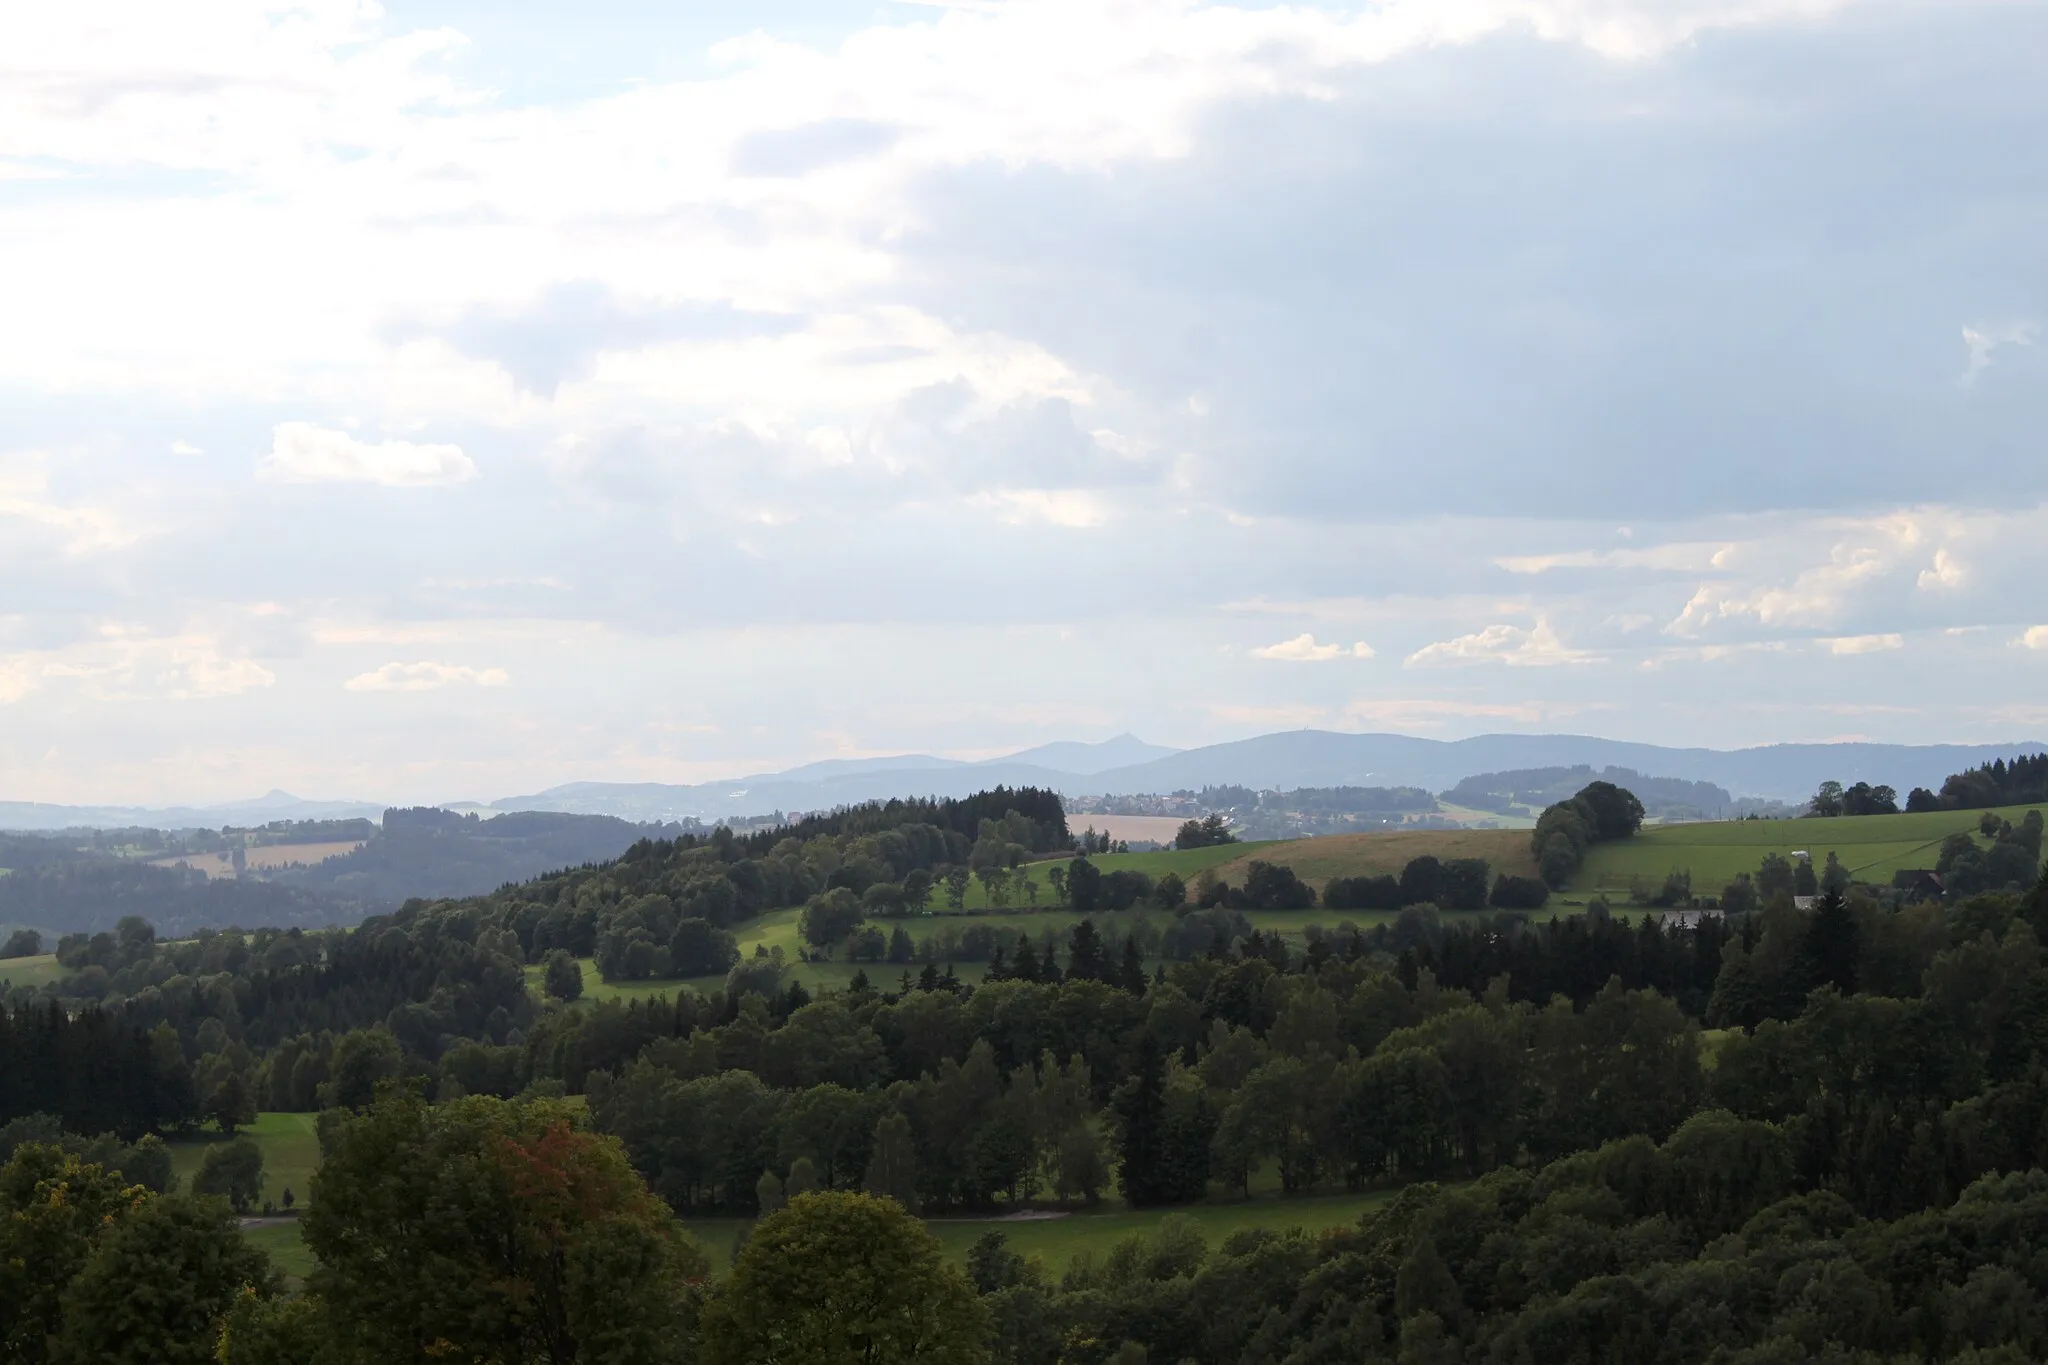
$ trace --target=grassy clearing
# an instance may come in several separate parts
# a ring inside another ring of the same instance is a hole
[[[1832,850],[1858,880],[1888,885],[1895,870],[1933,866],[1940,842],[1952,832],[1976,833],[1982,810],[1815,819],[1713,822],[1648,827],[1631,840],[1595,846],[1573,889],[1626,893],[1634,880],[1660,884],[1672,870],[1690,870],[1696,894],[1714,894],[1741,872],[1754,873],[1765,854],[1807,851],[1819,866]],[[2030,806],[2001,807],[1996,813],[2018,824]]]
[[[316,1261],[310,1249],[306,1246],[297,1219],[274,1224],[243,1229],[243,1235],[247,1241],[264,1252],[294,1286],[302,1282],[315,1266]]]
[[[1494,871],[1536,876],[1527,833],[1513,829],[1395,831],[1331,836],[1259,845],[1240,845],[1233,857],[1216,865],[1217,874],[1233,884],[1241,882],[1253,858],[1290,867],[1303,879],[1319,887],[1333,877],[1388,874],[1397,876],[1411,859],[1426,854],[1443,859],[1475,857],[1485,859]]]
[[[291,1189],[298,1207],[303,1208],[311,1198],[310,1178],[320,1162],[314,1115],[303,1113],[263,1113],[254,1124],[239,1130],[256,1141],[264,1156],[264,1199],[281,1206],[284,1189]],[[181,1189],[188,1189],[202,1164],[207,1147],[228,1140],[216,1131],[173,1140],[169,1143],[174,1173],[178,1176]]]
[[[1040,1258],[1055,1276],[1082,1250],[1103,1256],[1122,1237],[1154,1231],[1164,1217],[1177,1212],[1197,1221],[1212,1247],[1234,1232],[1258,1227],[1280,1232],[1296,1227],[1312,1232],[1354,1223],[1364,1214],[1394,1197],[1391,1191],[1287,1197],[1273,1196],[1143,1211],[1108,1206],[1097,1212],[1074,1212],[1065,1217],[1031,1220],[941,1218],[926,1221],[954,1259],[963,1262],[971,1245],[987,1231],[1001,1231],[1015,1251]],[[691,1218],[684,1225],[703,1244],[715,1268],[722,1271],[728,1266],[737,1232],[751,1220],[731,1218]]]
[[[12,985],[39,987],[59,981],[70,973],[58,963],[53,953],[26,957],[0,960],[0,986]]]

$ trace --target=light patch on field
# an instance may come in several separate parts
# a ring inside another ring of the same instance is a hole
[[[1121,841],[1145,840],[1171,845],[1186,817],[1100,814],[1069,815],[1069,828],[1078,834],[1089,828]]]
[[[264,870],[282,867],[295,863],[310,865],[349,853],[362,846],[364,841],[356,840],[251,847],[243,850],[248,868]],[[183,864],[212,878],[235,877],[231,851],[222,853],[186,854],[152,860],[153,865],[169,867]]]

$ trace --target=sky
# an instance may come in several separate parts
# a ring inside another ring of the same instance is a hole
[[[1438,736],[1533,730],[1718,747],[1819,739],[1991,742],[2048,738],[2048,29],[2048,4],[2002,0],[1388,0],[1373,5],[1213,5],[1172,0],[775,0],[552,4],[472,0],[79,0],[0,13],[0,800],[197,803],[264,792],[411,802],[491,798],[574,780],[695,782],[826,758],[915,751],[971,758],[1126,731],[1181,747],[1306,726]]]

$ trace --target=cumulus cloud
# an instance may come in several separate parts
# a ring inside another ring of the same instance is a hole
[[[397,440],[366,442],[340,431],[324,429],[307,422],[286,422],[274,427],[272,449],[259,463],[259,473],[268,478],[292,483],[357,482],[406,487],[449,485],[473,479],[477,471],[473,460],[453,444],[419,444]]]
[[[1824,638],[1819,642],[1829,653],[1839,656],[1850,656],[1901,649],[1905,642],[1900,633],[1880,633],[1841,637]]]
[[[1541,666],[1597,662],[1598,654],[1566,646],[1544,617],[1539,616],[1533,627],[1525,628],[1503,623],[1490,625],[1477,632],[1426,645],[1408,656],[1405,666],[1416,667],[1500,663],[1512,666]]]
[[[429,661],[407,663],[394,661],[378,668],[349,678],[343,684],[344,689],[353,692],[423,692],[458,684],[486,687],[500,687],[510,684],[509,674],[503,668],[482,668]]]
[[[1921,590],[1934,590],[1959,587],[1965,580],[1967,575],[1963,565],[1955,559],[1945,546],[1936,550],[1930,567],[1920,572],[1915,582]]]
[[[1296,637],[1275,644],[1254,648],[1251,652],[1255,658],[1296,662],[1315,662],[1346,658],[1369,659],[1374,657],[1374,650],[1362,640],[1347,647],[1337,643],[1319,644],[1312,633],[1304,633]]]
[[[2025,630],[2017,642],[2030,650],[2048,651],[2048,625],[2036,625]]]

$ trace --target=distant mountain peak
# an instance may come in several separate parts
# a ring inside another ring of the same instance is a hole
[[[987,764],[1026,764],[1065,773],[1083,776],[1169,757],[1181,751],[1169,747],[1150,744],[1127,731],[1100,742],[1056,741],[991,760]]]

